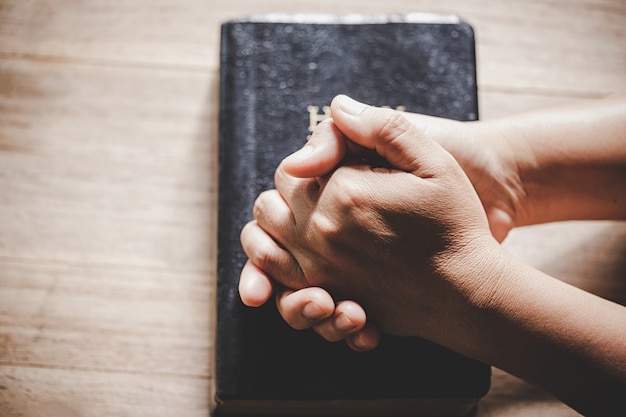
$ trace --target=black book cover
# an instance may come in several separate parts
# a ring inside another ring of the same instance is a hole
[[[239,241],[240,230],[251,218],[253,201],[263,191],[273,187],[273,173],[283,158],[301,147],[335,95],[342,93],[372,105],[404,108],[408,111],[468,121],[478,117],[474,37],[472,27],[453,16],[404,15],[380,17],[263,16],[225,22],[221,29],[219,158],[218,301],[214,410],[215,414],[326,415],[462,415],[470,411],[489,388],[491,368],[421,339],[384,336],[379,347],[368,353],[353,352],[343,343],[329,343],[313,332],[292,330],[280,317],[273,302],[257,309],[245,307],[240,301],[237,287],[240,271],[246,259]]]

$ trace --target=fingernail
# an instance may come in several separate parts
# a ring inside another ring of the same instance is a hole
[[[340,96],[338,101],[339,107],[344,112],[355,116],[359,114],[368,106],[355,100],[347,96]]]
[[[317,303],[313,302],[308,302],[304,307],[302,311],[304,317],[310,320],[315,320],[323,318],[325,314],[323,310]]]
[[[297,163],[302,161],[309,157],[313,152],[314,148],[314,146],[310,145],[305,145],[304,147],[290,155],[285,158],[285,160],[289,160],[289,162]]]
[[[348,331],[355,328],[356,327],[354,323],[344,314],[340,314],[339,316],[335,318],[334,323],[335,326],[338,330],[343,331]]]
[[[378,344],[377,339],[373,339],[364,333],[360,332],[353,337],[352,342],[353,347],[360,351],[370,351],[375,348]]]
[[[357,333],[357,334],[353,336],[352,340],[353,346],[361,350],[365,350],[367,346],[366,345],[363,339],[362,333]]]

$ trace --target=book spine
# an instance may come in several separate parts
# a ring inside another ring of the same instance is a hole
[[[224,24],[221,29],[220,90],[219,95],[220,105],[219,128],[219,166],[218,213],[217,296],[219,300],[217,313],[216,374],[218,390],[217,397],[229,392],[237,392],[237,378],[231,373],[240,366],[236,359],[242,356],[239,351],[244,348],[241,332],[246,328],[240,321],[243,307],[239,300],[238,287],[238,274],[245,260],[240,251],[234,250],[239,246],[240,218],[245,213],[237,213],[236,207],[241,207],[240,200],[251,197],[245,188],[254,175],[254,167],[242,167],[240,161],[247,159],[240,153],[247,148],[239,142],[243,135],[238,130],[235,115],[240,114],[234,106],[242,104],[238,97],[240,88],[235,76],[236,62],[234,39],[231,33],[232,25]]]

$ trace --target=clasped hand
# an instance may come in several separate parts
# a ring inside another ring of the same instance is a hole
[[[364,105],[344,96],[338,96],[331,106],[333,119],[319,125],[307,146],[282,162],[275,174],[275,189],[262,193],[254,204],[254,219],[242,230],[241,241],[249,260],[241,274],[240,293],[245,304],[253,306],[264,304],[275,290],[280,313],[295,328],[313,327],[328,340],[339,340],[352,333],[362,337],[348,341],[354,349],[376,346],[377,328],[365,326],[365,311],[368,323],[375,323],[382,331],[398,335],[422,336],[438,342],[442,337],[442,325],[463,314],[467,305],[488,298],[493,283],[459,278],[459,271],[473,268],[499,246],[490,232],[486,213],[472,184],[455,158],[399,112]],[[335,306],[333,299],[354,301],[342,301]],[[297,163],[306,159],[307,165]],[[324,317],[335,322],[324,322]]]

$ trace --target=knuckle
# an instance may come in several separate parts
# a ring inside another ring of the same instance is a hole
[[[263,215],[265,211],[265,209],[267,205],[267,200],[269,196],[269,191],[265,191],[261,193],[260,193],[255,200],[253,206],[253,216],[256,218]]]
[[[315,235],[323,237],[326,240],[330,240],[338,235],[339,229],[336,223],[328,216],[320,212],[316,212],[311,215],[310,222],[312,231]]]
[[[341,212],[350,215],[363,206],[368,199],[368,196],[362,182],[355,181],[348,175],[340,175],[344,173],[342,169],[333,179],[334,193],[337,206]]]
[[[263,203],[262,199],[263,194],[259,194],[254,201],[252,209],[253,215],[256,219],[258,213],[262,213],[263,209]]]
[[[289,176],[285,173],[283,165],[283,162],[281,161],[274,173],[273,180],[274,178],[274,183],[278,185],[282,184],[288,180]]]
[[[247,252],[249,244],[250,244],[252,240],[250,236],[252,232],[252,230],[254,226],[254,221],[250,221],[241,229],[240,234],[240,241],[243,247],[244,251],[246,251]]]
[[[260,242],[248,248],[248,255],[252,263],[260,269],[271,274],[276,271],[280,263],[274,247],[270,244],[266,242]]]
[[[400,112],[386,109],[380,110],[385,112],[384,117],[384,124],[383,122],[381,128],[379,131],[378,137],[385,139],[389,139],[394,138],[401,135],[406,132],[410,125],[410,123]]]
[[[274,183],[277,191],[288,199],[293,196],[297,196],[303,186],[303,182],[306,183],[307,181],[301,178],[294,177],[287,173],[284,169],[283,162],[281,162],[277,168],[274,173]]]
[[[363,218],[363,213],[370,206],[368,192],[363,183],[355,180],[349,169],[339,168],[333,175],[323,194],[326,199],[321,205],[328,208],[321,210],[313,211],[309,219],[310,223],[310,235],[306,237],[312,241],[320,241],[325,243],[327,247],[334,248],[341,246],[347,232],[353,224]]]

